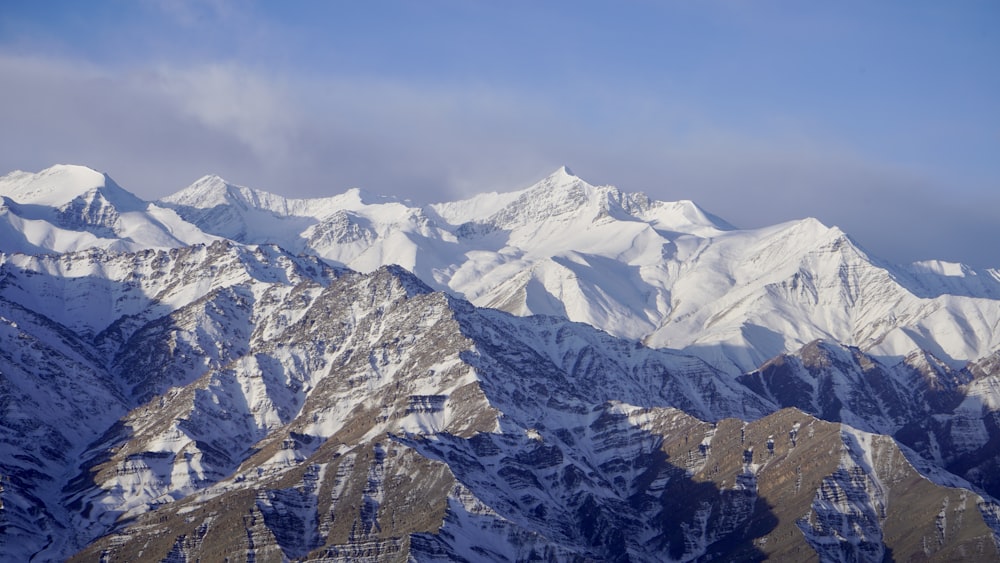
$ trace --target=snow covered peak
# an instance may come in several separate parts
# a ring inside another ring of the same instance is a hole
[[[564,165],[559,168],[550,175],[550,177],[557,176],[565,177],[578,178],[569,167]]]
[[[198,180],[190,186],[161,200],[170,207],[180,206],[198,209],[210,209],[215,207],[233,204],[243,209],[252,208],[259,208],[284,214],[287,213],[288,202],[286,198],[264,191],[232,184],[217,175],[207,175]]]
[[[838,227],[831,227],[812,217],[803,218],[756,230],[767,235],[763,240],[766,247],[760,250],[767,255],[767,247],[777,253],[772,258],[776,260],[807,254],[827,255],[833,253],[855,255],[867,261],[867,255]]]
[[[648,209],[641,210],[639,216],[650,223],[653,227],[659,230],[693,234],[700,236],[714,236],[722,232],[735,230],[736,228],[726,221],[706,211],[691,200],[679,200],[671,202],[650,202]]]
[[[539,226],[546,220],[558,217],[570,221],[581,220],[581,225],[608,220],[612,221],[645,222],[662,233],[690,234],[706,237],[737,229],[724,220],[706,211],[690,200],[670,202],[654,201],[642,192],[630,193],[610,185],[595,186],[578,177],[565,165],[527,188],[514,192],[481,194],[462,201],[433,204],[430,208],[437,216],[454,225],[469,224],[462,232],[479,233]]]
[[[513,230],[522,227],[540,226],[544,221],[558,217],[569,219],[576,217],[582,211],[588,221],[602,214],[607,214],[610,200],[620,199],[622,194],[614,187],[604,186],[598,188],[571,174],[566,167],[561,167],[550,175],[521,192],[516,192],[516,198],[489,217],[478,219],[496,229]]]
[[[487,223],[490,219],[503,213],[509,214],[511,208],[525,205],[521,200],[529,200],[535,197],[532,193],[542,193],[563,187],[586,183],[581,180],[566,166],[562,166],[541,180],[525,188],[510,192],[497,192],[481,193],[464,200],[438,203],[427,206],[433,214],[454,225],[461,225],[465,223]]]
[[[162,202],[199,208],[209,208],[231,202],[229,198],[229,184],[222,178],[216,175],[206,175],[184,189],[162,199]]]
[[[189,244],[210,242],[215,237],[208,236],[170,211],[148,203],[119,186],[107,175],[84,166],[57,165],[37,173],[15,172],[0,179],[0,233],[0,251],[29,253],[66,252],[91,248],[130,250],[170,248]]]
[[[113,204],[134,208],[140,200],[119,186],[107,175],[88,167],[75,165],[56,165],[37,173],[30,173],[17,171],[0,178],[0,196],[4,196],[17,203],[59,208],[67,205],[79,198],[90,200],[99,192],[107,200]]]
[[[994,269],[977,270],[963,264],[933,260],[912,263],[903,270],[909,277],[912,282],[911,291],[922,296],[934,296],[946,294],[961,295],[974,297],[1000,298],[1000,270]]]
[[[567,166],[562,166],[530,187],[529,191],[543,190],[564,187],[570,187],[579,185],[590,186],[589,184],[571,172]]]
[[[351,188],[341,194],[328,197],[300,199],[287,198],[264,190],[233,184],[216,175],[206,175],[188,187],[160,200],[165,206],[176,209],[185,208],[193,210],[209,210],[217,207],[234,206],[244,212],[252,210],[267,212],[282,217],[309,217],[313,218],[327,216],[342,210],[356,210],[369,206],[399,203],[396,198],[374,194],[360,188]]]

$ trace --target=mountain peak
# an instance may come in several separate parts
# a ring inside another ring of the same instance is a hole
[[[286,216],[289,212],[289,200],[284,197],[266,191],[233,184],[216,175],[207,175],[198,180],[190,186],[161,200],[169,207],[180,206],[202,209],[210,209],[218,206],[235,205],[244,210],[254,208],[268,211]]]
[[[567,166],[561,166],[541,180],[534,184],[529,188],[531,191],[544,190],[549,190],[555,188],[567,186],[574,186],[580,184],[589,185],[584,181],[573,173]]]
[[[207,174],[195,182],[193,185],[216,186],[227,186],[230,184],[225,179],[220,176],[216,174]]]
[[[59,164],[36,173],[14,172],[0,179],[0,195],[18,204],[58,210],[64,219],[72,217],[71,223],[82,220],[86,223],[97,218],[93,215],[96,209],[114,210],[113,216],[120,212],[144,210],[147,203],[120,186],[106,174],[85,166]],[[83,216],[77,217],[82,212]]]
[[[682,232],[699,233],[709,236],[714,232],[730,231],[737,230],[734,226],[723,219],[707,211],[690,199],[683,199],[670,202],[656,202],[646,216],[658,228]]]
[[[61,206],[90,191],[110,186],[121,190],[107,175],[85,166],[59,164],[36,173],[15,172],[4,177],[5,181],[0,189],[0,195],[6,196],[17,203],[45,205],[56,207]]]
[[[925,260],[912,263],[909,267],[912,272],[932,274],[943,277],[962,278],[972,275],[976,275],[975,271],[965,264],[936,260]]]
[[[570,184],[584,181],[566,166],[561,166],[547,176],[540,182],[534,185],[539,186],[545,185],[550,186],[565,184]]]
[[[162,202],[198,208],[209,208],[233,202],[231,191],[232,186],[220,176],[213,174],[202,177],[187,187],[162,199]]]

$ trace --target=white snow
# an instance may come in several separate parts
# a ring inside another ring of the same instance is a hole
[[[419,208],[354,189],[330,197],[292,199],[207,176],[157,204],[137,204],[102,174],[83,167],[57,166],[36,174],[17,172],[0,179],[0,194],[13,204],[0,209],[2,252],[70,251],[94,247],[127,250],[176,247],[225,237],[249,244],[275,243],[295,253],[306,252],[366,273],[391,262],[406,267],[436,289],[450,291],[480,306],[500,308],[520,315],[550,314],[593,325],[621,337],[639,339],[651,346],[684,350],[734,374],[753,369],[776,354],[791,352],[818,338],[860,347],[891,364],[922,348],[956,367],[1000,349],[1000,273],[934,260],[897,268],[870,257],[841,231],[810,218],[757,229],[737,229],[687,200],[659,202],[609,186],[593,186],[563,167],[531,186],[506,193],[491,193]],[[119,210],[112,237],[106,229],[72,230],[52,218],[18,211],[18,202],[55,208],[97,189]]]
[[[105,187],[106,181],[104,174],[83,166],[67,165],[56,165],[36,174],[17,171],[0,178],[0,196],[5,196],[19,203],[53,207],[61,206],[93,189]]]

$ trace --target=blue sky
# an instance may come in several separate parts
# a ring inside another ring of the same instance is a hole
[[[0,170],[37,170],[59,161],[86,164],[107,172],[126,188],[148,199],[166,195],[211,172],[231,181],[291,196],[329,195],[356,186],[422,203],[526,186],[564,163],[590,183],[609,183],[663,200],[690,199],[739,226],[752,227],[808,216],[839,226],[875,254],[897,263],[934,258],[1000,268],[1000,57],[1000,2],[737,2],[319,1],[127,0],[86,3],[6,0],[0,18]]]

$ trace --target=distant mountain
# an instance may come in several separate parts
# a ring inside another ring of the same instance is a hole
[[[935,261],[897,267],[869,255],[842,231],[809,219],[759,229],[739,230],[688,201],[658,202],[608,186],[593,187],[563,168],[526,190],[416,208],[353,190],[337,197],[313,200],[288,200],[262,192],[227,185],[217,179],[205,180],[161,202],[209,233],[248,243],[273,242],[293,250],[313,253],[362,272],[390,263],[401,264],[438,289],[452,292],[480,305],[520,314],[552,314],[583,322],[621,336],[692,353],[733,374],[751,370],[776,354],[789,353],[819,338],[855,346],[893,363],[924,349],[956,368],[1000,348],[1000,269],[980,270]],[[227,190],[228,199],[210,196],[207,183],[218,193]],[[222,209],[233,216],[232,222],[216,220]],[[247,220],[255,212],[263,218]]]
[[[156,248],[176,247],[199,243],[206,243],[216,239],[183,220],[169,209],[145,202],[120,187],[106,175],[84,167],[59,165],[36,174],[14,172],[0,179],[0,251],[29,253],[64,252],[93,248],[128,251]]]
[[[998,559],[1000,553],[1000,272],[937,262],[895,266],[871,257],[845,234],[811,219],[759,229],[740,230],[687,201],[667,203],[584,182],[564,168],[525,190],[421,207],[355,190],[321,199],[289,199],[208,177],[157,203],[142,202],[99,172],[59,165],[37,174],[15,172],[0,179],[0,561],[118,560],[524,561],[810,560],[843,561]]]
[[[38,252],[98,247],[113,249],[168,248],[224,238],[247,244],[276,244],[293,253],[314,254],[340,266],[368,273],[386,264],[400,264],[433,287],[465,298],[477,305],[519,314],[554,314],[654,346],[685,350],[732,374],[750,371],[775,355],[792,352],[817,339],[841,342],[893,363],[923,349],[956,369],[1000,349],[1000,269],[977,270],[936,261],[896,267],[869,255],[844,233],[810,218],[760,229],[739,230],[688,201],[658,202],[608,186],[593,187],[563,168],[528,189],[417,208],[356,189],[324,199],[291,199],[231,184],[211,175],[153,205],[140,202],[103,175],[81,167],[58,166],[36,175],[16,173],[0,179],[4,225],[15,232],[0,250]],[[70,209],[79,209],[72,221],[60,218]],[[79,204],[86,194],[103,204]]]

